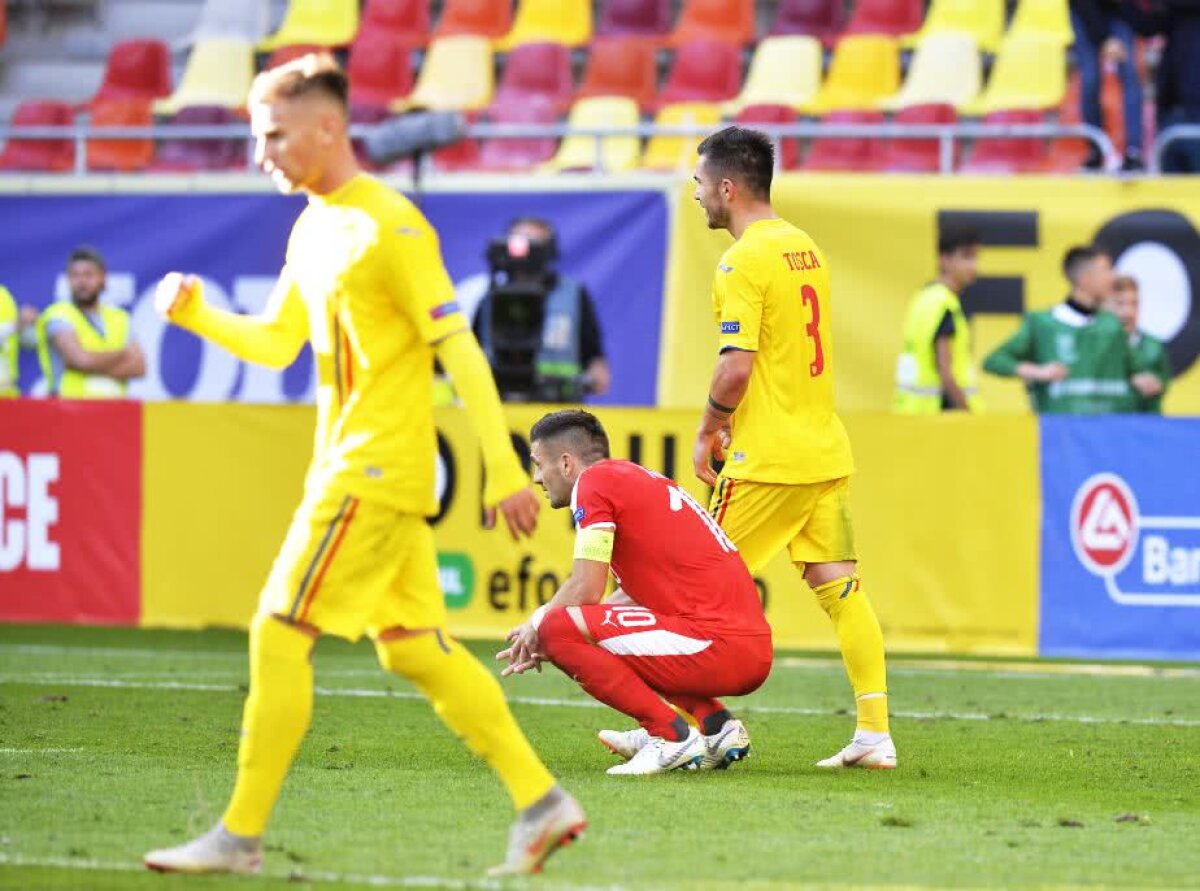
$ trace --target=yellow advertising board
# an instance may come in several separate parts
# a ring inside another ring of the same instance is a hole
[[[1118,268],[1141,281],[1143,326],[1170,343],[1173,363],[1180,373],[1164,401],[1167,414],[1200,414],[1200,222],[1200,180],[1190,179],[896,177],[790,174],[777,177],[772,194],[777,213],[809,232],[825,251],[832,270],[839,407],[846,413],[890,410],[903,313],[912,293],[937,275],[936,246],[939,226],[966,221],[981,231],[980,279],[964,300],[964,308],[974,319],[975,353],[979,360],[1017,329],[1021,311],[1049,308],[1068,294],[1060,263],[1068,247],[1097,242],[1114,254]],[[710,305],[711,281],[719,259],[732,240],[727,233],[709,231],[688,185],[681,187],[675,209],[667,278],[659,385],[659,405],[684,407],[703,404],[714,360],[717,333]],[[1029,407],[1019,382],[983,375],[982,394],[990,412],[1020,412]]]

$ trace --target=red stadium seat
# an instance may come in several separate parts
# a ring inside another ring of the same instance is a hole
[[[503,37],[512,29],[512,0],[446,0],[441,17],[435,29],[434,36],[441,37],[453,35],[479,35],[495,40]]]
[[[964,173],[1020,173],[1039,172],[1045,168],[1049,156],[1045,139],[989,138],[981,138],[975,142],[970,159],[960,168]],[[1033,110],[1007,110],[990,113],[982,121],[988,124],[1042,124],[1045,119],[1044,112]]]
[[[917,32],[922,26],[924,15],[924,7],[923,0],[858,0],[844,34],[883,34],[897,37]]]
[[[480,154],[481,150],[479,140],[471,137],[465,137],[457,142],[433,152],[431,156],[431,162],[438,171],[449,172],[478,169]],[[464,113],[469,124],[478,119],[478,112]]]
[[[573,101],[574,85],[569,48],[557,43],[529,43],[516,46],[508,56],[501,80],[492,101],[492,109],[511,105],[534,104],[550,106],[555,115],[564,114]]]
[[[554,137],[525,137],[508,139],[492,138],[484,141],[479,158],[479,167],[486,170],[499,171],[529,171],[550,160],[557,150],[558,140]],[[494,109],[489,113],[493,124],[554,124],[559,122],[559,115],[544,103],[516,104]]]
[[[880,168],[882,153],[882,141],[875,139],[840,136],[815,138],[802,168],[811,171],[875,171]],[[883,112],[864,110],[833,111],[823,117],[823,122],[831,124],[881,124],[884,120]]]
[[[115,44],[109,54],[102,82],[89,104],[107,100],[140,98],[150,100],[162,98],[172,93],[171,63],[169,49],[164,42],[156,40],[130,40]]]
[[[226,139],[182,139],[161,140],[150,168],[155,170],[181,172],[239,169],[245,169],[247,165],[247,148],[246,141],[234,138]],[[236,123],[241,120],[234,110],[221,106],[190,106],[182,109],[171,119],[170,124],[194,126],[216,126]]]
[[[0,158],[0,169],[16,171],[60,172],[73,170],[75,162],[75,152],[73,140],[69,139],[21,140],[9,139]],[[60,126],[74,124],[75,115],[72,107],[69,103],[54,101],[27,101],[17,106],[11,122],[11,126]]]
[[[387,109],[393,101],[407,96],[412,90],[414,82],[410,45],[390,33],[375,31],[364,31],[355,40],[350,49],[347,70],[350,83],[350,105]]]
[[[670,0],[606,0],[600,13],[600,17],[596,31],[597,36],[643,37],[664,41],[671,27],[672,13]]]
[[[891,139],[885,146],[881,169],[891,172],[937,172],[940,166],[939,143],[938,139]],[[899,111],[894,118],[894,123],[898,125],[913,124],[925,125],[952,124],[957,123],[957,114],[953,106],[946,104],[912,105]]]
[[[359,31],[355,43],[368,34],[385,34],[412,47],[425,47],[430,38],[430,26],[429,3],[425,0],[366,0]]]
[[[735,123],[752,125],[759,124],[794,124],[797,120],[796,112],[791,108],[783,105],[752,105],[744,108],[739,112],[734,120]],[[780,156],[778,160],[781,167],[789,171],[800,168],[800,149],[798,137],[787,137],[779,141]]]
[[[774,36],[791,35],[807,35],[817,38],[829,49],[840,35],[845,23],[844,18],[844,4],[839,0],[780,0],[770,34]]]
[[[270,70],[302,57],[311,53],[328,51],[325,47],[308,44],[292,44],[282,46],[272,51],[264,65],[264,70]]]
[[[143,170],[149,166],[154,154],[154,141],[149,138],[137,138],[126,140],[89,140],[87,146],[87,165],[89,170],[104,171],[131,172]],[[152,124],[151,100],[143,98],[101,100],[91,105],[90,128],[147,127]]]
[[[678,47],[666,84],[658,98],[660,104],[698,101],[717,103],[734,98],[742,87],[741,47],[736,44],[717,40],[700,40]]]
[[[601,38],[594,41],[577,98],[605,96],[619,96],[633,99],[644,113],[654,107],[657,90],[657,68],[655,48],[650,43],[619,38]]]
[[[755,0],[684,0],[678,23],[669,36],[670,46],[679,47],[700,40],[713,40],[730,42],[739,46],[746,46],[755,40]]]

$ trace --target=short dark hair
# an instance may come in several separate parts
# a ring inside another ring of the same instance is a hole
[[[698,154],[706,158],[710,167],[719,175],[740,181],[756,198],[769,199],[774,169],[774,146],[769,137],[760,131],[734,126],[730,126],[707,137],[697,147]]]
[[[94,247],[87,245],[80,245],[73,249],[68,258],[67,267],[73,264],[81,261],[95,263],[102,271],[106,271],[106,263],[101,253]]]
[[[265,70],[254,77],[247,104],[270,103],[283,99],[293,99],[313,94],[321,94],[335,100],[346,113],[349,109],[349,84],[347,76],[329,52],[313,52],[271,69]]]
[[[950,255],[963,248],[981,246],[981,237],[979,231],[973,227],[962,225],[950,225],[940,230],[938,238],[938,256]]]
[[[1066,278],[1074,284],[1083,266],[1087,264],[1101,256],[1107,256],[1106,252],[1095,247],[1089,246],[1077,246],[1069,249],[1064,256],[1063,263],[1063,271]]]
[[[608,436],[599,420],[592,414],[583,410],[565,409],[548,413],[534,424],[530,432],[530,443],[562,438],[567,440],[570,449],[586,461],[597,461],[611,457]]]

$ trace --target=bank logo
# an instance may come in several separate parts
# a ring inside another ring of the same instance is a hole
[[[473,564],[468,556],[461,553],[439,552],[437,557],[439,580],[444,596],[446,607],[452,610],[463,609],[469,604],[474,594],[475,578]]]
[[[1080,487],[1073,500],[1070,517],[1072,543],[1077,558],[1089,572],[1103,579],[1108,596],[1116,603],[1128,606],[1200,606],[1200,516],[1145,516],[1141,514],[1135,495],[1122,477],[1111,473],[1099,473],[1088,478]]]

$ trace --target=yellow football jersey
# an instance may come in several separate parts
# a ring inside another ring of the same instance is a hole
[[[451,334],[470,330],[443,263],[436,231],[412,203],[372,176],[361,174],[330,195],[312,197],[292,229],[281,287],[280,316],[305,317],[318,375],[315,447],[307,485],[329,485],[365,500],[382,502],[404,512],[434,514],[437,508],[435,488],[436,438],[433,417],[433,345]]]
[[[723,256],[715,276],[713,291],[714,310],[720,327],[719,350],[734,348],[756,352],[748,389],[732,418],[732,443],[727,452],[723,476],[760,482],[801,484],[837,479],[853,472],[853,461],[847,434],[834,408],[833,364],[830,276],[826,258],[806,233],[780,218],[753,222]]]

